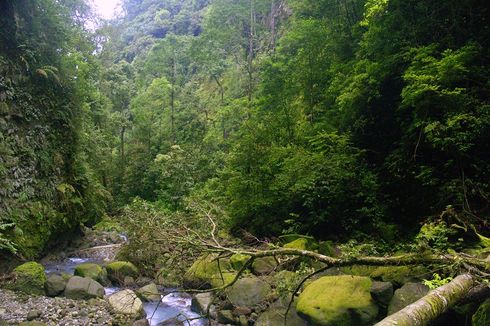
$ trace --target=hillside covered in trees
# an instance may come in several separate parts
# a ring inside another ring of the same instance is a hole
[[[96,225],[120,224],[131,240],[120,254],[150,274],[163,266],[163,254],[172,253],[176,247],[156,241],[162,237],[175,238],[179,249],[184,238],[189,261],[173,262],[181,275],[199,255],[188,247],[198,232],[212,228],[226,244],[276,243],[294,235],[333,247],[324,252],[316,246],[300,247],[333,257],[342,251],[351,257],[429,252],[438,255],[462,252],[483,259],[488,256],[490,203],[490,6],[485,0],[441,1],[403,0],[121,0],[122,14],[110,20],[99,19],[89,3],[82,0],[0,0],[0,258],[6,261],[36,260]],[[459,267],[437,269],[437,277],[459,275]],[[303,262],[292,269],[299,274],[316,269]],[[306,318],[313,325],[323,323]]]

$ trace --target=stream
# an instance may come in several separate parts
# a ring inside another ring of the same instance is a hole
[[[201,318],[200,315],[191,311],[191,297],[189,294],[180,292],[172,292],[177,289],[165,289],[165,293],[161,294],[161,302],[144,302],[144,309],[146,313],[148,322],[151,326],[162,325],[176,325],[176,324],[188,326],[203,326],[208,325],[207,319]],[[93,263],[102,264],[108,261],[102,258],[97,254],[97,250],[91,250],[88,252],[94,252],[93,256],[85,254],[81,257],[69,257],[53,261],[54,260],[43,262],[46,274],[55,273],[64,273],[73,275],[76,266],[83,263]],[[104,288],[106,297],[123,289],[123,288],[111,286]],[[96,247],[89,249],[98,249]]]

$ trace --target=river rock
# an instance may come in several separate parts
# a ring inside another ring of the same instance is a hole
[[[40,310],[34,309],[35,310],[30,310],[27,314],[26,319],[29,321],[31,321],[38,318],[42,315],[42,312]]]
[[[133,322],[132,326],[148,326],[150,325],[147,319],[142,319],[138,320],[134,322]]]
[[[388,309],[388,316],[402,309],[408,305],[418,300],[424,296],[429,292],[429,288],[425,285],[420,283],[407,283],[395,291],[392,299],[389,304]]]
[[[294,308],[290,310],[287,316],[286,320],[286,324],[284,324],[285,319],[284,315],[287,308],[272,307],[260,314],[254,326],[270,326],[275,325],[298,326],[305,326],[305,321],[298,316],[296,311]]]
[[[490,298],[489,298],[481,304],[475,313],[472,317],[472,325],[485,326],[490,326]]]
[[[124,279],[128,276],[133,278],[133,279],[138,277],[139,272],[136,266],[130,262],[124,261],[118,261],[109,263],[106,267],[108,277],[110,280],[119,284],[124,284]]]
[[[236,324],[236,320],[231,310],[222,310],[218,312],[217,316],[217,320],[219,323],[228,324]]]
[[[195,312],[199,314],[207,314],[210,307],[214,299],[214,295],[210,292],[205,292],[207,293],[199,293],[194,296],[191,302],[191,311]]]
[[[110,283],[108,279],[106,270],[102,267],[96,264],[92,263],[84,263],[76,266],[74,272],[74,276],[88,277],[100,283],[105,285],[109,285]]]
[[[92,279],[87,277],[73,276],[69,280],[64,291],[64,296],[71,299],[82,300],[87,300],[93,298],[103,298],[105,291],[102,285],[96,281]]]
[[[235,275],[236,275],[231,266],[229,259],[218,258],[218,256],[214,254],[209,254],[198,258],[184,275],[183,283],[185,288],[204,289],[208,289],[214,287],[218,287],[233,280]]]
[[[394,293],[393,290],[393,284],[389,282],[383,282],[373,281],[372,284],[370,291],[371,295],[375,302],[386,308],[390,302],[392,298]]]
[[[231,256],[230,259],[231,266],[237,271],[239,271],[247,262],[251,257],[251,256],[237,253]]]
[[[40,295],[44,295],[44,285],[46,281],[46,277],[45,273],[44,268],[41,264],[34,262],[27,262],[15,268],[13,272],[15,276],[15,281],[7,286],[7,288],[15,291],[19,291],[23,292],[27,294]]]
[[[246,277],[238,280],[234,285],[227,289],[227,294],[228,298],[233,305],[238,306],[248,307],[252,307],[260,303],[265,300],[267,296],[271,291],[271,286],[257,277]]]
[[[323,277],[313,282],[306,287],[299,297],[296,308],[299,315],[309,323],[320,326],[351,325],[368,325],[372,323],[378,314],[378,309],[371,297],[370,290],[372,282],[369,278],[346,275],[330,276]]]
[[[108,301],[109,303],[116,313],[133,316],[136,317],[140,317],[144,316],[144,311],[142,302],[132,290],[127,289],[115,293],[108,297]]]
[[[45,285],[45,291],[47,296],[51,296],[52,297],[60,295],[64,290],[66,286],[67,280],[65,280],[62,276],[55,274],[51,274],[46,277],[48,278],[47,279]]]
[[[139,297],[144,301],[159,301],[161,300],[161,296],[156,285],[157,284],[152,283],[142,287],[136,291]]]
[[[277,262],[274,257],[262,257],[264,258],[259,258],[255,259],[252,265],[252,269],[254,274],[259,275],[271,274],[276,269],[278,265]]]

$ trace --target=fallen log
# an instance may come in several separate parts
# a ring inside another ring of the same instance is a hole
[[[374,326],[419,326],[428,324],[447,311],[451,307],[467,296],[476,284],[475,277],[469,274],[464,274],[455,278],[449,283],[431,291],[427,295],[415,302],[409,305],[403,309],[387,317]]]

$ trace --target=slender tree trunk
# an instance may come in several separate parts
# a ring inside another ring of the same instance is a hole
[[[171,87],[170,101],[171,117],[171,127],[172,141],[174,144],[176,139],[175,130],[175,95],[176,73],[176,66],[175,49],[173,52],[173,56],[171,64],[172,64],[172,68]]]
[[[475,280],[473,276],[469,274],[464,274],[457,277],[451,282],[432,291],[428,294],[414,303],[380,321],[376,326],[404,326],[427,325],[448,310],[450,307],[466,297],[475,284]]]

